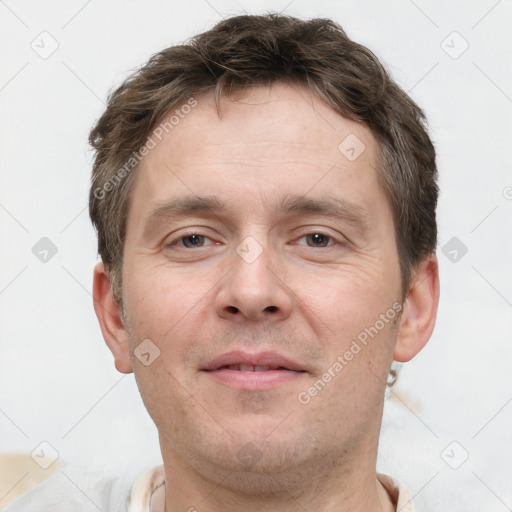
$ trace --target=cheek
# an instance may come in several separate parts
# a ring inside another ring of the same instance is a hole
[[[207,290],[198,280],[190,279],[190,275],[185,279],[177,273],[165,269],[164,265],[151,268],[138,267],[134,266],[127,272],[130,276],[126,281],[125,287],[126,307],[131,316],[131,327],[140,334],[160,340],[164,340],[173,336],[173,332],[179,330],[181,326],[200,312],[204,306],[203,300]]]
[[[297,305],[304,304],[304,314],[309,316],[311,322],[316,328],[329,334],[329,338],[340,339],[346,339],[356,336],[360,330],[371,325],[393,304],[395,283],[388,287],[383,284],[384,276],[359,271],[359,269],[348,269],[342,271],[306,279],[299,288]]]
[[[344,272],[337,275],[309,281],[302,291],[301,298],[308,307],[304,309],[304,315],[308,315],[308,322],[313,328],[325,351],[325,366],[321,371],[330,372],[337,377],[323,373],[314,377],[330,381],[329,390],[325,395],[326,402],[355,414],[357,404],[363,400],[371,408],[380,406],[381,390],[385,382],[392,358],[393,347],[396,336],[396,326],[394,322],[396,315],[396,293],[397,283],[393,281],[393,276],[355,272]]]
[[[191,284],[172,276],[161,267],[152,269],[132,267],[128,272],[131,277],[125,281],[125,303],[128,317],[130,350],[135,376],[145,405],[153,420],[159,425],[169,423],[168,410],[183,412],[183,404],[187,404],[186,409],[192,409],[194,405],[187,390],[192,389],[189,381],[190,376],[187,372],[187,356],[189,352],[189,341],[198,334],[198,318],[204,314],[204,304],[200,301],[205,292]],[[149,366],[145,366],[137,357],[134,352],[142,341],[148,339],[157,347],[158,356]]]

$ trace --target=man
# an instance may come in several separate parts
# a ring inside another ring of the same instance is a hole
[[[145,406],[158,428],[163,464],[140,477],[129,489],[90,485],[87,498],[112,510],[128,496],[128,511],[332,511],[369,512],[414,510],[404,484],[376,472],[376,460],[386,381],[392,361],[408,361],[422,349],[433,331],[439,295],[435,213],[437,198],[435,151],[425,129],[423,113],[394,82],[369,50],[350,40],[338,25],[328,20],[305,21],[278,15],[232,17],[186,44],[161,51],[114,92],[89,138],[96,152],[89,212],[97,230],[102,261],[94,271],[94,305],[105,340],[121,373],[134,372]],[[17,503],[33,504],[29,493]],[[30,510],[42,510],[43,498]]]

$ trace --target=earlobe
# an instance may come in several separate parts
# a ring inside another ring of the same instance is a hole
[[[394,360],[400,362],[406,362],[413,358],[425,346],[433,331],[435,323],[439,298],[439,281],[438,262],[435,254],[431,254],[418,264],[413,279],[401,317],[398,334],[393,356]]]
[[[93,295],[94,307],[105,342],[114,356],[116,369],[122,373],[129,373],[134,372],[131,365],[127,333],[121,315],[121,309],[115,300],[111,291],[108,275],[103,263],[98,263],[94,269],[93,288]]]

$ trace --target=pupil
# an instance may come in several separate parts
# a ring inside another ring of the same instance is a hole
[[[194,247],[200,244],[202,236],[198,235],[193,234],[195,235],[190,235],[184,238],[184,245],[187,247]]]
[[[312,240],[315,245],[326,246],[327,244],[327,238],[326,236],[322,234],[317,233],[315,234],[310,235]]]

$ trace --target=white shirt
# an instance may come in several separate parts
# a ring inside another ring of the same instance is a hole
[[[162,465],[150,469],[135,479],[129,476],[121,477],[106,477],[97,471],[89,471],[77,466],[68,466],[41,484],[27,492],[3,509],[4,512],[98,512],[98,509],[104,512],[163,512],[165,504],[165,477]],[[377,477],[388,492],[395,503],[397,512],[415,512],[407,489],[401,482],[387,475],[378,473]]]

